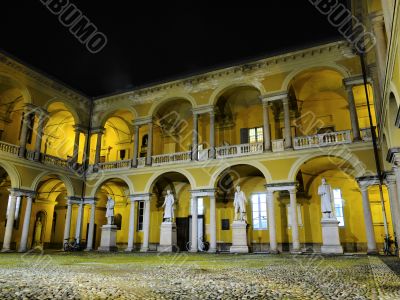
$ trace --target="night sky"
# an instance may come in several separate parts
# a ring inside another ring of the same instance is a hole
[[[94,97],[173,79],[181,78],[189,74],[195,74],[244,61],[321,43],[341,39],[335,28],[331,27],[327,21],[307,0],[285,1],[243,1],[239,4],[229,1],[193,1],[160,3],[149,1],[144,4],[137,1],[72,1],[98,28],[109,40],[102,52],[91,54],[59,21],[39,0],[22,0],[20,1],[2,1],[0,18],[0,48],[20,60],[85,94]]]

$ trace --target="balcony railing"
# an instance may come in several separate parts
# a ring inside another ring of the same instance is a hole
[[[293,147],[295,150],[302,149],[306,149],[311,148],[328,146],[341,144],[352,143],[351,137],[350,130],[344,130],[346,131],[332,132],[308,136],[298,137],[293,137]]]
[[[13,155],[18,155],[20,147],[15,145],[4,142],[0,142],[0,151],[3,152]]]
[[[99,163],[98,165],[98,169],[101,170],[119,169],[126,168],[130,168],[131,166],[132,160],[121,160],[119,161],[109,162]]]
[[[158,155],[152,156],[152,165],[154,166],[158,166],[175,163],[180,163],[187,162],[191,160],[191,152],[189,151],[187,152],[181,152],[169,154]]]
[[[33,161],[35,158],[35,151],[27,150],[26,153],[26,158],[29,160]]]
[[[71,169],[71,162],[67,160],[56,157],[46,154],[42,154],[41,158],[41,162],[44,164],[54,166],[60,167],[66,169]]]
[[[283,139],[279,139],[277,140],[272,140],[272,151],[275,152],[281,152],[285,150],[284,147],[284,141]]]
[[[138,159],[138,163],[137,167],[140,168],[145,167],[146,163],[146,158],[144,157],[139,157]]]
[[[217,159],[221,158],[225,158],[236,157],[254,154],[261,153],[263,152],[263,144],[261,143],[253,143],[251,144],[244,144],[228,146],[218,147],[216,149],[216,157]]]

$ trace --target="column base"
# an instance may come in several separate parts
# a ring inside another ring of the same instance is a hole
[[[342,254],[344,253],[343,249],[341,245],[325,245],[321,246],[321,253],[324,254]]]
[[[134,248],[133,247],[129,247],[125,249],[124,252],[134,252]]]
[[[206,252],[211,253],[216,253],[217,251],[217,249],[215,248],[211,248]]]
[[[140,252],[148,252],[149,251],[149,247],[142,247],[140,250]]]
[[[93,249],[91,248],[87,248],[83,250],[86,252],[93,251]]]
[[[231,246],[230,249],[230,253],[249,253],[249,247],[247,246]]]
[[[26,248],[24,249],[18,249],[18,251],[16,252],[20,253],[24,253],[28,251],[28,249]]]
[[[198,251],[198,249],[191,249],[187,252],[193,253],[197,253]]]
[[[378,250],[374,249],[370,250],[367,250],[367,254],[370,255],[378,255],[379,254]]]
[[[1,253],[10,253],[15,252],[13,250],[9,249],[3,249],[2,248]]]
[[[119,249],[115,246],[102,246],[98,248],[98,251],[101,252],[117,252],[118,250]]]
[[[303,252],[299,249],[292,249],[290,252],[290,254],[302,254]]]
[[[280,253],[279,250],[275,249],[273,250],[269,250],[268,253],[271,254],[279,254]]]

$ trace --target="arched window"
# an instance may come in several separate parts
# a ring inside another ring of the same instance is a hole
[[[121,214],[116,214],[114,218],[114,223],[117,227],[117,230],[121,230],[122,222],[122,218]]]

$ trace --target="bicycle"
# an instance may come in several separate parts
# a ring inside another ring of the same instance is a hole
[[[85,246],[84,240],[78,241],[75,237],[71,242],[70,239],[65,239],[64,246],[64,251],[71,251],[69,252],[76,251],[80,251],[84,250]]]
[[[395,254],[397,248],[396,244],[397,244],[396,238],[395,240],[392,240],[390,235],[386,235],[384,238],[384,247],[383,249],[384,255],[389,255],[391,256]],[[393,254],[392,249],[392,245],[396,246],[395,247],[395,250]]]
[[[197,247],[200,252],[206,252],[208,251],[210,246],[209,242],[205,241],[203,237],[199,237],[198,240],[198,247]],[[192,244],[190,240],[188,243],[187,241],[186,248],[189,252],[191,249]]]

